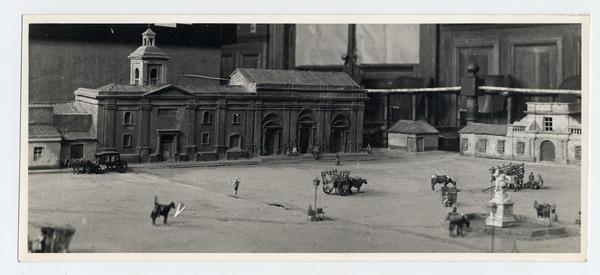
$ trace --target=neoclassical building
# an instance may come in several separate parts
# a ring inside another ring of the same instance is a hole
[[[167,72],[169,56],[156,46],[155,33],[148,29],[142,36],[142,45],[128,56],[130,61],[129,84],[109,84],[95,89],[80,88],[75,91],[75,105],[92,116],[90,135],[96,137],[98,150],[115,150],[120,152],[125,159],[136,162],[182,160],[212,160],[224,158],[232,159],[262,155],[289,154],[295,148],[301,154],[310,152],[317,145],[321,152],[356,152],[362,149],[362,130],[364,106],[367,99],[364,89],[345,73],[255,69],[238,69],[231,74],[227,86],[186,87],[168,83]]]
[[[574,103],[550,102],[528,102],[524,117],[520,120],[508,125],[473,123],[467,125],[459,131],[462,154],[480,157],[525,161],[547,161],[565,164],[580,164],[582,157],[581,136],[582,132],[580,104]]]

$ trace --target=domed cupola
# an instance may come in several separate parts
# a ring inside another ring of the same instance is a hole
[[[159,48],[155,44],[156,33],[149,28],[144,32],[142,34],[142,45],[132,52],[128,57],[130,60],[130,85],[162,85],[167,83],[167,62],[170,58]]]

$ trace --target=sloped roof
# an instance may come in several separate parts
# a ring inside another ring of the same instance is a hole
[[[29,104],[30,109],[31,108],[52,108],[54,114],[86,114],[85,110],[80,110],[75,104],[74,102],[52,102],[50,103],[33,103]]]
[[[339,72],[321,72],[307,71],[285,70],[252,69],[246,68],[238,68],[232,75],[239,72],[249,81],[259,85],[287,85],[310,86],[346,87],[358,88],[360,87],[350,76],[345,73]]]
[[[96,138],[86,132],[74,132],[64,131],[62,132],[62,136],[65,140],[69,141],[86,140],[92,140]]]
[[[439,131],[434,127],[428,123],[424,121],[400,120],[397,122],[387,130],[387,132],[396,133],[419,134],[439,134]]]
[[[51,137],[61,137],[60,133],[56,127],[51,125],[37,124],[30,124],[29,127],[29,135],[28,133],[29,138]]]
[[[128,58],[149,58],[166,59],[170,59],[170,57],[168,56],[158,47],[150,45],[146,45],[148,46],[141,46],[139,47],[128,56]]]
[[[129,85],[121,84],[111,83],[98,88],[96,89],[103,92],[116,92],[125,93],[129,92],[134,93],[138,93],[142,92],[143,93],[151,91],[161,87],[161,86],[136,85]]]
[[[495,124],[475,123],[470,123],[457,132],[463,134],[474,134],[487,135],[506,136],[507,132],[507,125],[503,124]]]

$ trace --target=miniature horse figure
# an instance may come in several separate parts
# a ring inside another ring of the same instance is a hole
[[[452,213],[448,213],[447,219],[449,222],[449,236],[452,237],[459,236],[464,237],[463,232],[463,227],[465,224],[468,229],[470,226],[470,222],[464,214],[459,214],[455,212],[450,212]],[[456,227],[456,235],[454,234],[454,230]]]
[[[457,183],[453,179],[446,175],[432,175],[431,178],[431,188],[433,192],[435,189],[435,185],[439,183],[442,183],[445,188],[448,184],[449,183],[451,183],[455,186],[453,187],[457,187]]]
[[[152,224],[155,225],[156,218],[159,216],[163,216],[164,217],[163,224],[167,224],[168,215],[171,209],[176,207],[175,206],[174,202],[171,202],[171,203],[167,205],[162,204],[158,204],[157,197],[155,197],[154,208],[151,213],[150,217],[152,218]]]

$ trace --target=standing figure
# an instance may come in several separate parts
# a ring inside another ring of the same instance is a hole
[[[367,153],[370,154],[372,153],[372,149],[370,143],[368,143],[367,146]]]
[[[535,177],[533,172],[532,171],[529,175],[528,180],[528,184],[529,186],[533,186],[535,182]]]
[[[232,183],[234,190],[234,195],[237,195],[238,190],[240,183],[240,177],[237,177],[236,175],[236,177],[232,179]]]
[[[339,156],[336,152],[335,164],[336,166],[340,166],[341,165],[339,157]]]
[[[543,187],[543,179],[540,174],[538,174],[538,178],[537,182],[540,187]]]

